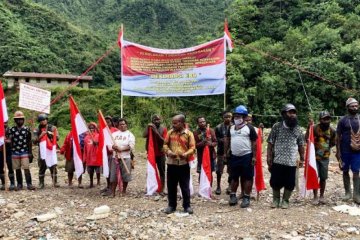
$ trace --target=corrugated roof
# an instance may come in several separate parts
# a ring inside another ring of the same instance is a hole
[[[49,73],[45,73],[25,72],[16,72],[8,71],[3,74],[3,77],[14,77],[33,78],[38,78],[55,79],[74,80],[78,79],[80,77],[79,76],[67,74],[61,74]],[[92,81],[92,76],[84,76],[79,80],[82,81]]]

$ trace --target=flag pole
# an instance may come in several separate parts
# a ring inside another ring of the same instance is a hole
[[[5,190],[8,191],[7,177],[5,177],[9,174],[7,174],[8,168],[7,170],[6,154],[6,146],[5,146],[6,144],[4,140],[3,149],[3,157],[4,169],[3,167],[4,171],[4,178]]]
[[[122,119],[123,117],[123,85],[121,80],[121,87],[120,91],[121,97],[121,104],[120,115]],[[121,51],[122,47],[122,43],[121,45],[120,52],[121,68],[121,74],[120,78],[122,78],[123,72],[123,61]],[[123,37],[124,32],[123,34],[124,27],[123,29],[123,24],[121,24],[121,28],[120,30],[122,34]],[[118,40],[121,41],[121,39]]]
[[[121,162],[122,162],[127,173],[130,174],[130,172],[124,160],[120,155],[121,154],[117,154],[117,157],[120,158]],[[98,110],[102,119],[102,120],[106,122],[101,111],[102,110]],[[111,140],[112,140],[112,144],[115,144],[115,141],[112,135],[113,134],[110,134]],[[109,128],[108,128],[107,124],[106,127],[109,132],[110,133],[111,133]]]

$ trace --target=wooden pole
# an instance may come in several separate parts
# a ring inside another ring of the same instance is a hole
[[[4,176],[5,190],[8,191],[7,176],[8,175],[7,172],[8,172],[6,158],[6,144],[4,141],[3,148],[3,155],[4,171]]]
[[[122,119],[123,117],[123,83],[121,80],[121,86],[120,90],[121,98],[121,104],[120,115]],[[123,75],[123,61],[121,52],[121,48],[120,50],[120,54],[121,66],[121,77],[120,75],[121,79]],[[124,30],[123,24],[121,24],[121,29],[119,30],[123,33],[121,34],[124,34],[123,30]]]

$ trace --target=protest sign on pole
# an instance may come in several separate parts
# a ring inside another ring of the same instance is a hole
[[[21,83],[20,84],[19,105],[19,107],[46,113],[49,114],[50,112],[50,108],[51,92],[46,90],[29,85]]]

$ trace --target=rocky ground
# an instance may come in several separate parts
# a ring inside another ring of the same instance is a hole
[[[54,189],[51,185],[49,173],[46,178],[47,184],[45,189],[33,191],[24,190],[16,192],[0,192],[0,238],[5,239],[123,239],[239,239],[360,239],[360,217],[337,212],[331,208],[345,203],[340,200],[343,193],[341,176],[335,161],[331,162],[327,191],[328,204],[319,206],[311,205],[311,198],[303,199],[296,192],[291,199],[291,207],[287,210],[269,208],[272,197],[268,184],[269,174],[264,166],[265,179],[268,189],[260,193],[260,201],[252,200],[250,208],[242,209],[238,206],[232,207],[228,205],[228,196],[224,192],[210,201],[194,196],[191,201],[195,213],[191,215],[183,214],[180,209],[174,214],[167,216],[160,211],[167,206],[166,197],[156,196],[148,197],[144,195],[146,163],[144,154],[138,154],[137,159],[137,164],[133,173],[134,179],[129,186],[129,192],[127,196],[118,196],[114,198],[101,197],[98,191],[106,185],[104,179],[99,187],[88,189],[68,188],[66,181],[66,175],[63,168],[64,162],[59,162],[60,188]],[[111,215],[105,219],[95,220],[87,220],[95,208],[105,204],[111,208]],[[46,213],[55,213],[56,218],[43,222],[32,220],[35,216]],[[37,165],[33,163],[32,169],[34,184],[37,184]],[[84,176],[85,186],[88,185],[88,174]],[[193,179],[197,179],[196,171],[192,171]],[[224,190],[227,184],[224,177],[223,182]],[[197,183],[193,184],[197,190]],[[354,205],[348,201],[347,205]]]

